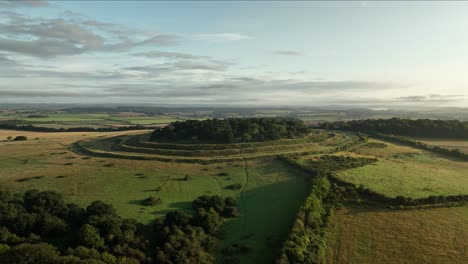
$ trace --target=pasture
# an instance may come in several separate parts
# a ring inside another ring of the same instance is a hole
[[[366,145],[356,147],[347,154],[371,157],[375,157],[380,160],[374,164],[339,172],[337,178],[363,186],[390,197],[403,196],[417,198],[426,197],[432,195],[455,195],[468,193],[468,163],[452,159],[448,159],[433,153],[404,146],[376,140],[372,140],[369,142],[382,143],[388,146],[384,148],[380,148],[366,147]]]
[[[194,163],[181,163],[97,157],[78,154],[69,150],[68,146],[73,142],[85,139],[97,139],[128,134],[146,133],[146,131],[128,132],[84,132],[46,133],[0,130],[0,138],[21,135],[28,136],[28,141],[0,141],[0,186],[15,191],[23,191],[34,188],[41,190],[55,190],[61,193],[71,202],[84,206],[95,200],[100,200],[111,203],[123,217],[134,218],[146,224],[172,210],[180,209],[190,211],[192,199],[205,194],[237,197],[238,201],[240,216],[227,222],[223,228],[226,240],[221,240],[220,249],[239,242],[252,248],[248,254],[239,256],[245,264],[256,260],[264,263],[272,261],[280,241],[285,238],[308,189],[303,173],[272,158],[231,162],[221,162],[205,165]],[[145,206],[142,201],[150,196],[161,198],[161,203],[154,206]],[[230,188],[238,184],[239,188]]]
[[[458,149],[462,152],[466,154],[468,154],[468,140],[447,139],[427,138],[419,138],[411,137],[411,139],[422,142],[431,146],[436,146],[449,149]]]
[[[75,127],[105,127],[137,125],[152,126],[164,125],[179,120],[186,120],[188,117],[181,115],[149,115],[135,112],[95,113],[71,113],[59,111],[0,111],[0,121],[18,121],[40,127],[66,128]]]
[[[468,207],[463,207],[395,211],[377,208],[344,208],[336,210],[331,222],[330,233],[327,254],[327,263],[428,263],[465,263],[468,258]]]

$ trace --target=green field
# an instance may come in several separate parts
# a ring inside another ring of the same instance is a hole
[[[465,263],[468,258],[468,207],[394,211],[377,208],[348,208],[336,210],[331,222],[327,256],[327,263],[360,263],[364,264],[383,263],[445,263],[460,264]]]
[[[378,142],[386,144],[387,148],[369,148],[362,146],[353,149],[350,154],[376,157],[380,160],[376,163],[363,167],[347,170],[339,173],[337,178],[359,185],[366,187],[390,197],[403,196],[417,198],[426,197],[432,195],[455,195],[468,193],[468,163],[456,160],[451,160],[429,152],[419,150],[409,147],[397,145],[391,143],[374,140],[370,142]]]
[[[402,195],[417,198],[432,195],[468,194],[468,163],[450,159],[422,150],[372,139],[346,151],[336,152],[335,148],[349,143],[357,138],[351,133],[338,133],[317,131],[304,138],[237,144],[194,144],[160,143],[147,141],[149,131],[43,133],[7,130],[0,130],[0,139],[24,135],[28,137],[27,141],[0,141],[0,185],[4,188],[19,192],[34,188],[42,190],[55,190],[63,194],[68,201],[84,206],[97,199],[111,203],[123,217],[134,218],[146,224],[170,211],[180,209],[191,213],[191,202],[197,197],[205,194],[236,197],[238,201],[239,217],[227,220],[221,228],[221,236],[216,254],[218,263],[223,263],[222,249],[234,244],[240,244],[248,247],[251,251],[234,256],[242,263],[273,263],[285,238],[287,237],[298,211],[310,189],[306,174],[275,158],[279,153],[302,154],[305,159],[325,154],[347,155],[357,157],[373,157],[379,160],[373,164],[339,172],[337,177],[391,197]],[[467,207],[403,211],[390,211],[381,207],[358,207],[339,209],[333,218],[328,254],[330,263],[378,263],[400,259],[421,263],[433,258],[438,263],[462,263],[461,249],[468,247],[463,229],[468,216]],[[86,155],[69,147],[76,142],[83,142],[84,146],[104,155]],[[144,206],[142,201],[150,196],[159,197],[162,203],[154,206]],[[134,157],[163,157],[177,162],[135,159]],[[122,154],[121,158],[106,157],[110,153]],[[204,164],[186,160],[193,158],[201,159]],[[232,184],[240,184],[240,189],[228,189]],[[130,150],[115,150],[119,146],[128,146]],[[440,218],[442,213],[450,218]],[[145,152],[162,151],[158,154]],[[421,240],[421,245],[414,244]]]
[[[449,149],[458,149],[462,152],[466,154],[468,154],[468,140],[445,139],[427,138],[419,138],[411,137],[411,139],[425,143],[432,146],[436,146]]]
[[[285,239],[298,209],[308,190],[304,174],[274,159],[267,159],[247,161],[217,163],[208,165],[137,160],[104,158],[79,155],[67,149],[68,145],[77,140],[124,134],[124,132],[116,133],[76,132],[58,133],[43,133],[0,130],[0,139],[9,136],[26,135],[30,140],[22,142],[0,142],[0,185],[4,188],[16,191],[23,191],[34,188],[42,190],[55,190],[61,193],[70,201],[85,206],[96,199],[111,203],[123,217],[134,218],[143,223],[148,223],[172,210],[180,209],[190,211],[192,200],[204,194],[238,197],[240,216],[226,223],[223,229],[226,236],[226,240],[221,240],[220,249],[234,243],[241,243],[249,246],[252,250],[249,254],[241,256],[243,263],[252,263],[256,261],[267,263],[272,261],[279,246],[279,241]],[[161,198],[162,203],[155,206],[143,206],[142,201],[151,195]],[[231,190],[225,187],[238,183],[242,185],[241,190]],[[186,175],[190,175],[190,181],[183,180]],[[225,172],[228,176],[218,176]]]
[[[189,116],[165,115],[148,115],[141,113],[126,112],[108,113],[78,113],[78,114],[59,111],[42,112],[28,111],[0,111],[0,121],[15,120],[20,121],[40,127],[66,128],[75,127],[104,127],[128,125],[155,125],[168,124],[175,121],[189,119]]]

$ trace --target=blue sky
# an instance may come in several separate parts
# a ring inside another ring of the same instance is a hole
[[[468,78],[464,70],[468,68],[468,2],[368,2],[364,1],[328,2],[226,2],[210,2],[92,1],[36,1],[32,2],[0,2],[0,72],[0,103],[88,103],[216,105],[279,105],[312,106],[335,105],[366,106],[465,106],[468,101]]]

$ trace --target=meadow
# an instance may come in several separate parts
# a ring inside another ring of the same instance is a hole
[[[465,263],[468,258],[468,207],[465,207],[394,211],[385,209],[369,207],[357,207],[344,208],[336,210],[331,222],[327,256],[327,263],[445,263]]]
[[[217,261],[223,264],[225,248],[237,244],[246,246],[249,250],[235,257],[242,263],[272,263],[278,255],[283,241],[287,238],[299,210],[310,191],[307,173],[275,158],[279,154],[295,154],[307,159],[327,154],[374,158],[379,160],[363,167],[338,171],[337,178],[360,185],[390,197],[403,196],[418,198],[433,195],[468,194],[468,163],[448,158],[426,151],[374,139],[337,152],[335,148],[349,144],[357,138],[353,133],[337,133],[318,130],[303,138],[273,141],[229,144],[198,144],[156,143],[147,141],[149,130],[117,132],[82,132],[48,133],[0,130],[0,184],[3,188],[19,192],[31,189],[55,190],[63,194],[68,201],[84,206],[97,199],[111,203],[123,217],[134,218],[146,225],[170,211],[179,209],[191,213],[191,202],[202,194],[237,197],[239,216],[226,221],[221,228],[219,245],[216,253]],[[431,261],[438,263],[461,263],[468,246],[466,222],[468,218],[468,207],[399,211],[392,211],[376,205],[346,207],[336,210],[332,218],[327,257],[330,263],[421,263]],[[144,205],[144,200],[151,196],[160,198],[162,203],[152,206]],[[71,147],[78,141],[91,152],[83,153]],[[11,141],[5,139],[19,135],[28,136],[27,141]],[[159,161],[153,157],[163,157],[171,161]],[[122,155],[117,159],[108,154]],[[134,157],[150,157],[147,160]],[[193,158],[202,159],[194,163]]]
[[[425,143],[431,146],[436,146],[449,149],[458,149],[462,152],[466,154],[468,154],[468,142],[467,140],[447,139],[425,138],[421,138],[411,137],[411,139]]]
[[[195,163],[180,163],[95,157],[80,155],[69,150],[68,146],[73,142],[85,139],[96,139],[129,134],[147,133],[147,131],[128,132],[86,132],[44,133],[4,130],[0,130],[0,138],[21,135],[28,136],[28,141],[0,141],[0,184],[3,188],[19,192],[34,188],[41,190],[55,190],[63,194],[68,201],[84,206],[95,200],[100,200],[111,203],[123,217],[134,218],[146,224],[172,210],[180,209],[190,212],[192,200],[204,194],[237,197],[240,216],[227,222],[223,227],[225,238],[218,247],[220,251],[233,243],[241,243],[249,246],[251,250],[248,254],[240,256],[245,264],[257,261],[267,263],[273,260],[280,241],[285,239],[299,207],[308,191],[304,173],[290,167],[272,158],[233,162],[224,162],[207,165]],[[143,200],[151,196],[155,196],[161,199],[161,204],[150,206],[143,205]],[[238,184],[240,189],[228,187]]]
[[[383,148],[368,147],[365,145],[356,147],[345,154],[369,157],[375,157],[379,160],[376,163],[362,167],[343,171],[338,173],[337,178],[359,185],[360,185],[390,197],[402,196],[416,198],[426,197],[432,195],[455,195],[468,193],[468,163],[454,159],[450,159],[427,151],[424,151],[409,147],[376,140],[371,140],[370,142],[385,144],[387,146]]]
[[[124,112],[108,113],[104,112],[100,113],[72,113],[61,111],[0,111],[0,121],[19,121],[25,124],[31,124],[38,127],[68,128],[73,127],[92,127],[96,128],[101,127],[127,126],[132,125],[156,126],[165,125],[175,121],[188,119],[188,117],[181,115],[150,115],[134,112]]]

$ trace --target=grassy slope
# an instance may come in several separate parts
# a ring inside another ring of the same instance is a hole
[[[240,217],[230,221],[224,227],[224,231],[229,234],[227,238],[221,242],[219,250],[233,243],[237,243],[246,245],[253,249],[251,253],[240,256],[241,263],[273,263],[274,259],[274,253],[279,249],[275,248],[281,245],[276,242],[281,241],[286,238],[297,212],[305,197],[309,189],[308,185],[305,181],[306,177],[303,173],[276,160],[261,160],[257,161],[249,161],[245,164],[246,174],[245,189],[240,195],[239,199]]]
[[[465,263],[468,258],[468,207],[460,207],[458,208],[443,208],[423,210],[399,211],[394,211],[375,209],[345,209],[337,210],[332,221],[328,252],[328,263],[454,263]]]
[[[418,138],[412,137],[411,139],[418,141],[420,141],[429,145],[443,147],[441,148],[454,149],[459,149],[463,152],[467,154],[468,154],[468,140],[445,139],[427,138]]]
[[[417,198],[433,195],[445,195],[468,194],[468,163],[444,158],[425,151],[418,150],[410,147],[402,146],[384,142],[389,147],[381,149],[376,149],[359,147],[350,154],[356,154],[368,156],[376,156],[379,160],[377,163],[363,167],[344,171],[338,174],[339,178],[359,185],[361,184],[376,191],[392,197],[400,195]],[[381,141],[372,140],[376,142],[383,142]]]
[[[261,263],[269,263],[273,259],[274,249],[267,244],[267,238],[278,239],[286,236],[307,190],[303,174],[273,159],[269,159],[243,162],[219,163],[209,165],[103,158],[81,156],[67,150],[67,145],[77,140],[93,137],[107,136],[109,133],[45,133],[5,131],[0,130],[0,138],[9,135],[26,135],[31,139],[23,142],[0,142],[0,186],[19,191],[35,188],[43,190],[56,190],[64,194],[66,198],[83,206],[97,199],[112,203],[121,215],[137,219],[146,223],[165,213],[169,210],[182,209],[189,209],[193,199],[203,194],[219,194],[223,196],[237,196],[240,200],[240,217],[227,223],[225,230],[227,239],[221,242],[221,247],[240,240],[254,249],[251,253],[242,257],[243,263],[248,263],[252,260]],[[139,203],[150,195],[154,195],[162,199],[162,204],[152,207],[144,207]],[[243,184],[243,190],[230,190],[225,187],[235,183]],[[192,177],[189,181],[182,181],[186,174]],[[215,176],[222,172],[227,172],[229,176]],[[250,233],[254,234],[246,240],[241,238]],[[160,192],[154,191],[158,187],[162,187]],[[31,177],[44,176],[38,180]],[[25,178],[29,180],[18,181]]]

